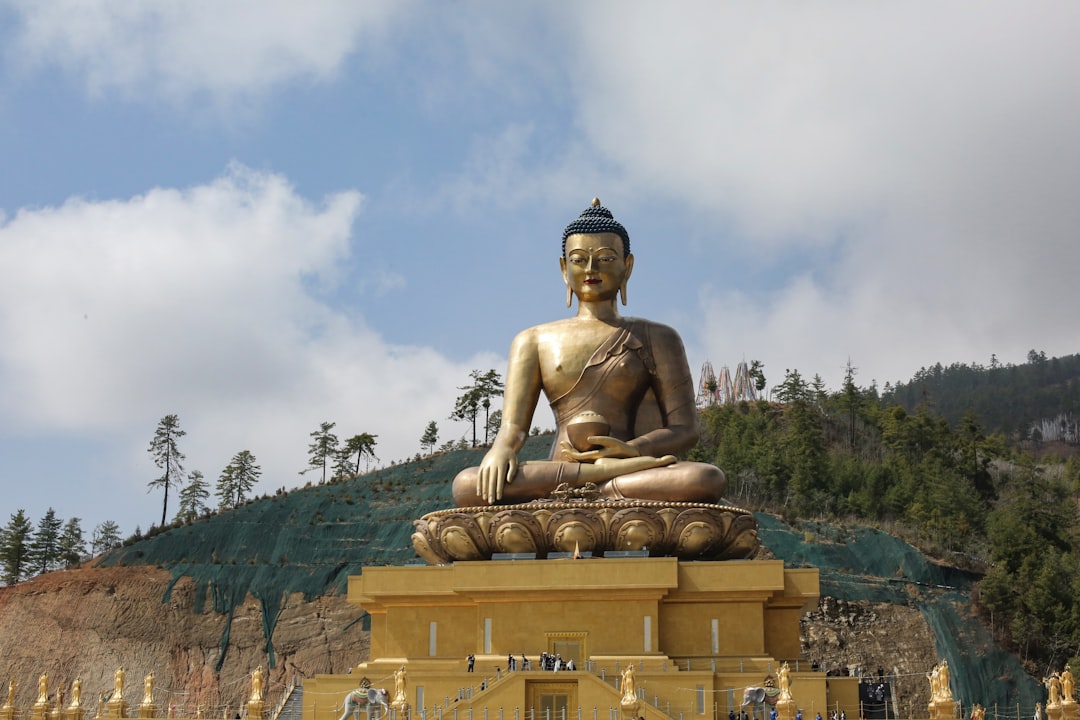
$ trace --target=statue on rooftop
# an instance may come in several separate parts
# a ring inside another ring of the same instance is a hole
[[[563,483],[572,489],[594,483],[603,498],[720,503],[726,484],[724,474],[713,465],[676,460],[675,455],[694,446],[698,438],[698,420],[693,383],[681,339],[671,327],[639,318],[621,317],[616,301],[626,304],[628,282],[635,264],[627,231],[596,198],[564,231],[560,265],[567,290],[567,306],[577,297],[577,315],[526,329],[515,338],[510,349],[500,430],[479,467],[463,470],[454,481],[453,496],[458,507],[518,503],[547,497]],[[556,416],[557,435],[549,461],[518,463],[517,454],[525,441],[540,394],[546,395]],[[590,423],[591,433],[572,437],[571,428],[583,413]]]

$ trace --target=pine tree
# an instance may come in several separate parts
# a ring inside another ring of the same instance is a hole
[[[489,442],[488,423],[492,398],[500,396],[504,388],[501,376],[492,368],[486,372],[475,370],[471,371],[470,376],[473,381],[472,385],[458,388],[465,392],[457,398],[454,409],[450,415],[450,419],[470,422],[472,429],[472,446],[477,446],[477,436],[476,427],[481,408],[484,409],[485,446]]]
[[[339,440],[332,432],[337,423],[323,422],[318,430],[310,433],[310,437],[314,440],[309,447],[309,467],[300,472],[303,474],[313,469],[321,469],[322,473],[321,483],[325,483],[327,476],[327,469],[330,462],[337,457]]]
[[[362,433],[348,439],[339,454],[339,461],[346,471],[344,474],[349,473],[359,475],[361,460],[366,458],[370,463],[371,459],[378,459],[374,452],[377,435],[369,433]],[[355,465],[351,462],[355,456]]]
[[[255,463],[255,458],[247,449],[235,455],[220,476],[217,484],[216,495],[219,499],[219,507],[225,509],[238,507],[246,498],[247,493],[253,488],[261,474],[261,467]]]
[[[178,493],[179,507],[176,519],[182,521],[192,521],[208,510],[205,501],[210,497],[209,486],[200,470],[194,470],[189,473],[186,484]]]
[[[6,585],[14,585],[29,575],[29,543],[32,533],[32,526],[23,509],[19,509],[10,519],[8,524],[0,531],[0,563],[3,569],[3,580]]]
[[[30,564],[38,574],[48,572],[57,568],[60,562],[60,536],[64,521],[57,517],[54,509],[50,507],[39,522],[28,546]]]
[[[69,519],[65,524],[59,540],[60,560],[64,567],[69,569],[79,566],[82,556],[86,554],[86,543],[81,526],[81,519],[77,517]]]
[[[106,520],[101,523],[94,529],[91,540],[91,552],[96,555],[106,552],[118,546],[121,541],[121,535],[119,525],[111,520]]]
[[[161,527],[165,527],[169,492],[172,487],[182,486],[183,461],[185,457],[178,449],[177,441],[187,433],[179,428],[178,415],[172,414],[164,417],[159,423],[148,450],[156,466],[165,472],[162,476],[148,483],[149,488],[162,488],[164,492]]]
[[[849,448],[854,452],[856,440],[856,421],[862,398],[859,390],[854,381],[857,370],[852,364],[850,358],[846,365],[841,395],[843,407],[848,411],[848,436]]]
[[[422,447],[426,449],[426,452],[430,455],[438,441],[438,427],[435,421],[431,420],[428,424],[420,440]]]

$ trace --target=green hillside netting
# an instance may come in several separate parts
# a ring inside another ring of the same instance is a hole
[[[261,603],[264,635],[270,664],[274,665],[273,631],[287,595],[299,592],[307,599],[346,591],[348,576],[361,574],[363,566],[420,563],[412,548],[413,520],[424,514],[451,506],[450,483],[459,470],[480,463],[483,449],[455,451],[380,470],[347,480],[284,492],[117,549],[101,560],[104,565],[152,565],[170,569],[174,583],[187,576],[196,583],[195,611],[213,610],[229,617],[249,594]],[[793,528],[772,515],[756,514],[762,543],[790,567],[819,567],[822,594],[852,601],[882,602],[918,607],[936,634],[939,654],[950,661],[958,699],[980,698],[983,705],[1030,706],[1040,699],[1041,686],[1028,678],[1014,657],[998,650],[976,619],[964,611],[965,597],[976,579],[969,574],[929,563],[915,548],[891,536],[868,528],[847,528],[807,521]],[[522,460],[547,458],[553,435],[529,438],[520,455]],[[217,668],[224,664],[231,627],[227,621],[221,639]],[[162,600],[169,600],[172,584]]]
[[[992,710],[995,705],[1003,708],[1030,707],[1044,699],[1042,686],[1027,676],[1016,657],[1001,650],[984,627],[970,611],[970,591],[978,578],[965,572],[931,563],[913,547],[898,538],[870,528],[848,528],[811,522],[799,523],[793,528],[774,516],[756,513],[762,543],[787,565],[819,568],[821,593],[850,601],[868,601],[910,606],[919,609],[933,632],[938,655],[949,662],[955,696],[967,707],[977,701]]]

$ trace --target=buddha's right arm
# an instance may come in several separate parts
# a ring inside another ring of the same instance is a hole
[[[524,444],[541,389],[540,365],[534,334],[531,329],[518,334],[511,345],[505,383],[501,425],[489,451],[485,455],[477,475],[477,493],[492,503],[501,498],[503,486],[512,481],[518,466],[517,453]]]
[[[515,453],[522,447],[527,437],[542,387],[539,357],[534,328],[517,334],[510,348],[504,390],[501,425],[492,446],[492,451],[501,446],[512,449]]]

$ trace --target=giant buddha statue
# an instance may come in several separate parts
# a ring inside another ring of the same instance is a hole
[[[581,549],[583,540],[591,551],[650,548],[650,552],[687,547],[687,557],[744,557],[757,548],[756,524],[747,512],[721,505],[726,482],[723,472],[713,465],[676,459],[698,442],[698,418],[693,384],[681,338],[671,327],[645,319],[620,316],[617,303],[625,304],[634,261],[627,229],[597,199],[563,230],[560,266],[566,289],[567,308],[577,299],[575,316],[529,328],[518,334],[510,347],[500,429],[479,466],[465,469],[454,478],[452,492],[458,511],[433,513],[417,521],[414,547],[429,561],[484,558],[497,550],[535,552]],[[556,419],[556,435],[548,460],[519,462],[518,454],[525,441],[541,394],[547,397]],[[673,528],[670,514],[657,514],[663,507],[698,511],[685,516],[687,528]],[[560,534],[549,518],[555,510],[572,510],[573,521]],[[617,514],[626,527],[622,536],[612,524]],[[475,528],[470,526],[468,509],[479,518]]]
[[[698,440],[698,418],[693,385],[681,338],[672,328],[643,319],[620,316],[616,300],[626,304],[628,282],[635,263],[626,229],[597,200],[563,231],[563,253],[560,261],[569,307],[576,296],[578,305],[576,316],[529,328],[517,335],[511,346],[506,376],[501,428],[480,466],[462,471],[454,481],[453,496],[458,507],[515,503],[546,497],[565,482],[569,491],[594,482],[603,498],[719,502],[725,489],[725,477],[717,466],[676,460],[675,454],[689,450]],[[525,441],[541,391],[547,397],[555,414],[557,430],[549,461],[518,463],[516,455]],[[578,418],[608,431],[572,440],[568,434]]]

